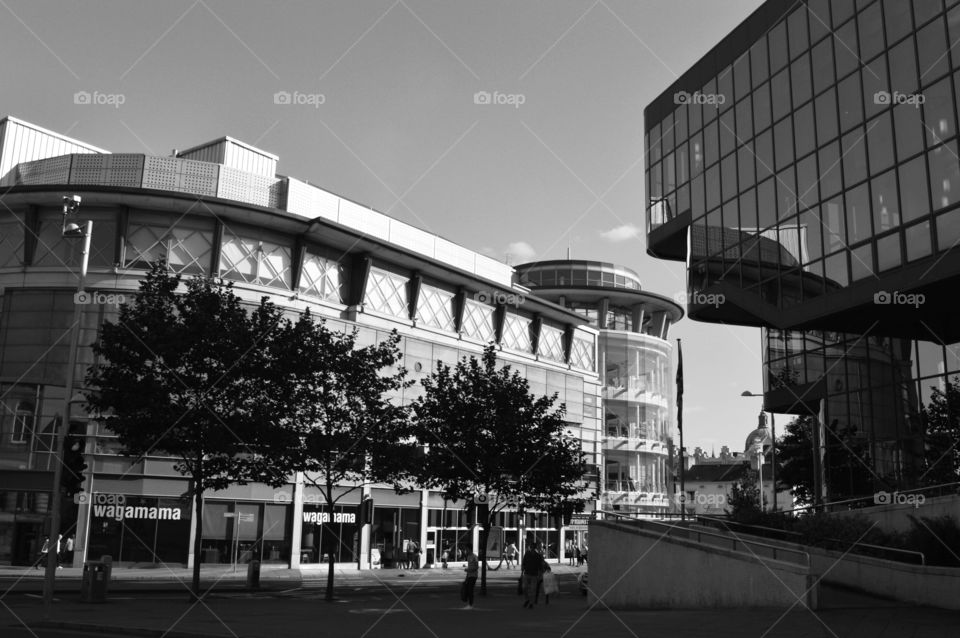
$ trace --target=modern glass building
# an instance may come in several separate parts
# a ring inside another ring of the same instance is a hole
[[[76,380],[96,361],[91,347],[104,320],[116,320],[118,302],[135,293],[149,263],[162,258],[177,274],[218,276],[234,283],[234,292],[253,307],[264,295],[293,314],[308,308],[335,330],[358,330],[360,345],[372,344],[398,329],[404,365],[417,382],[436,368],[482,352],[491,340],[499,345],[500,357],[527,378],[534,394],[557,394],[566,405],[567,431],[581,439],[591,468],[589,493],[597,491],[600,387],[597,370],[597,332],[582,315],[515,287],[513,268],[302,181],[276,174],[277,156],[227,137],[166,157],[111,153],[11,117],[0,120],[0,497],[0,564],[28,564],[36,558],[50,513],[54,436],[62,415],[75,304],[82,304]],[[337,486],[342,497],[333,512],[306,475],[297,474],[280,490],[250,483],[207,494],[202,522],[180,498],[188,484],[162,454],[134,461],[119,455],[116,436],[73,406],[70,427],[88,469],[74,478],[82,489],[63,511],[65,535],[76,534],[76,562],[109,553],[118,564],[243,562],[258,554],[265,562],[297,566],[329,560],[366,566],[412,539],[420,544],[425,565],[438,560],[440,547],[470,549],[479,539],[464,503],[445,501],[438,493],[422,489],[400,496],[386,486]],[[63,197],[82,196],[79,220],[94,222],[85,297],[76,297],[82,241],[62,236]],[[498,522],[515,539],[520,529],[555,550],[564,548],[564,532],[543,512],[526,512],[522,526],[516,512],[504,512]],[[356,509],[367,494],[374,499],[373,525],[362,535]],[[423,386],[404,389],[401,401],[411,401]],[[202,556],[192,555],[195,535],[202,537]]]
[[[820,445],[828,455],[839,431],[853,432],[868,450],[875,488],[903,488],[924,480],[924,429],[919,415],[935,388],[943,389],[959,368],[960,316],[953,294],[960,270],[960,162],[957,145],[960,50],[960,8],[954,0],[811,0],[793,2],[767,1],[645,109],[648,254],[686,262],[692,319],[764,327],[765,408],[778,412],[820,415]],[[821,493],[828,499],[843,479],[823,476]]]
[[[603,509],[638,515],[658,515],[673,510],[674,475],[677,470],[674,443],[676,417],[674,397],[673,346],[667,339],[669,328],[684,315],[680,306],[665,297],[642,290],[639,276],[634,271],[611,263],[577,260],[535,262],[516,266],[521,285],[531,288],[535,294],[581,314],[599,331],[598,350],[603,402],[601,504]]]

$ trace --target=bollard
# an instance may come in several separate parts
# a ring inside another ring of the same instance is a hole
[[[260,585],[260,568],[261,564],[259,560],[254,559],[254,560],[249,561],[247,568],[247,587],[251,589],[259,589]]]

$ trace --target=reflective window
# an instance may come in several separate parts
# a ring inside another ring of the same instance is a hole
[[[788,117],[774,126],[775,169],[779,171],[793,161],[795,157],[793,146],[793,135],[791,118]]]
[[[833,23],[835,25],[840,25],[854,15],[855,9],[854,0],[832,0],[830,3],[832,11]]]
[[[705,124],[714,121],[718,115],[718,109],[708,106],[703,111],[703,120]],[[711,79],[701,90],[701,93],[708,95],[715,95],[717,92],[717,83],[715,79]]]
[[[920,27],[925,22],[940,12],[940,2],[934,0],[930,2],[913,2],[915,26]]]
[[[810,60],[808,55],[804,55],[791,64],[791,77],[793,93],[792,96],[793,104],[795,108],[809,100],[812,96],[812,91],[810,71]]]
[[[756,189],[752,189],[740,196],[739,200],[740,222],[742,227],[746,229],[756,229],[758,225],[756,201]]]
[[[923,121],[926,129],[928,146],[932,146],[950,138],[955,135],[954,113],[953,99],[954,95],[951,89],[949,76],[922,91],[925,100],[922,106],[924,115]]]
[[[691,185],[691,206],[692,214],[694,218],[701,216],[706,211],[705,204],[704,179],[703,175],[699,175],[692,180]]]
[[[408,303],[407,288],[408,278],[402,275],[377,268],[371,268],[364,294],[364,302],[370,309],[404,319],[408,316]]]
[[[905,235],[907,255],[907,260],[911,261],[929,256],[932,252],[931,248],[930,227],[930,222],[925,222],[906,228]]]
[[[777,211],[778,219],[782,219],[797,212],[796,207],[796,186],[792,167],[785,169],[776,175],[777,185]]]
[[[735,131],[735,114],[733,110],[729,110],[721,115],[719,123],[720,145],[720,153],[721,157],[725,156],[733,150],[737,144],[737,137]]]
[[[660,149],[661,123],[658,122],[651,130],[649,133],[649,149],[648,153],[650,163],[658,162],[661,156]]]
[[[837,251],[846,246],[845,234],[845,220],[843,212],[843,206],[839,197],[837,200],[824,203],[821,207],[821,220],[824,231],[824,252],[828,254]]]
[[[786,23],[781,21],[774,28],[770,30],[768,38],[770,67],[771,73],[775,73],[786,65],[788,60],[787,51],[787,44]]]
[[[930,212],[927,186],[928,182],[926,172],[925,159],[922,155],[898,167],[900,194],[902,205],[902,215],[905,222],[924,216]]]
[[[789,70],[785,69],[774,76],[771,81],[771,88],[773,112],[773,121],[779,120],[791,111]]]
[[[343,289],[346,277],[344,267],[335,259],[307,251],[304,256],[300,276],[299,289],[301,293],[312,295],[338,303],[342,303],[345,297]]]
[[[707,210],[711,210],[720,204],[720,186],[719,165],[714,165],[706,171],[706,202]]]
[[[871,180],[871,187],[874,216],[873,220],[875,232],[879,233],[900,225],[899,209],[897,195],[897,172],[892,170]]]
[[[926,84],[948,71],[949,51],[946,40],[945,26],[942,19],[937,19],[919,31],[917,37],[921,83]]]
[[[741,142],[748,140],[753,137],[751,100],[746,99],[739,102],[736,106],[736,133]]]
[[[896,147],[897,155],[901,161],[923,150],[923,143],[924,133],[920,109],[915,105],[906,103],[898,106],[893,110]]]
[[[834,83],[833,38],[826,38],[814,47],[812,52],[813,85],[815,93],[819,93],[824,89]]]
[[[0,268],[15,267],[21,267],[24,263],[24,241],[25,237],[24,222],[21,216],[7,212],[0,224]]]
[[[835,142],[820,150],[818,154],[819,158],[819,170],[821,174],[820,181],[820,189],[823,197],[828,198],[840,192],[842,183],[841,176],[841,166],[838,142]]]
[[[719,94],[723,95],[725,99],[720,106],[720,110],[723,111],[729,108],[734,104],[733,77],[732,66],[728,66],[717,76],[718,90]]]
[[[841,150],[844,173],[844,180],[847,185],[854,184],[866,178],[867,170],[865,140],[862,129],[855,129],[843,137],[841,141]]]
[[[816,117],[817,143],[822,146],[830,140],[836,137],[838,133],[836,96],[835,89],[831,88],[817,98],[815,103]]]
[[[929,151],[927,155],[930,174],[930,186],[934,210],[938,210],[958,201],[958,189],[960,189],[960,168],[957,157],[956,140]]]
[[[912,36],[892,49],[889,58],[891,81],[891,90],[911,95],[918,87],[918,72],[916,66],[915,44]]]
[[[759,227],[762,229],[772,226],[776,220],[776,199],[774,183],[776,178],[770,178],[758,186],[758,207]]]
[[[829,0],[808,0],[807,5],[807,9],[810,33],[810,41],[815,42],[829,33],[831,20],[830,19]]]
[[[734,79],[734,91],[735,99],[739,101],[749,93],[751,84],[750,81],[750,73],[749,54],[744,54],[735,62],[733,67]]]
[[[717,122],[713,122],[705,127],[704,132],[703,139],[705,159],[705,164],[709,166],[715,163],[719,158],[719,143],[717,130],[718,126]]]
[[[854,281],[864,279],[874,274],[873,263],[873,246],[869,243],[851,251],[851,280]]]
[[[870,172],[875,175],[881,171],[893,166],[893,130],[890,125],[890,113],[885,113],[879,117],[867,123],[867,147],[870,153]]]
[[[757,163],[757,181],[761,180],[768,176],[773,174],[774,167],[772,130],[768,130],[757,137],[755,147]]]
[[[797,163],[797,197],[800,203],[801,208],[808,208],[819,202],[818,187],[817,189],[818,180],[817,155],[810,155],[810,156]]]
[[[826,259],[824,263],[825,267],[825,277],[829,288],[834,287],[846,287],[849,283],[846,257],[846,253],[841,252]]]
[[[766,84],[756,89],[752,96],[755,131],[760,132],[767,128],[771,123],[770,84]]]
[[[823,255],[822,238],[822,232],[823,226],[820,218],[819,211],[803,211],[799,218],[801,245],[805,250],[801,262],[806,263],[820,259]]]
[[[802,157],[814,150],[816,141],[813,104],[807,104],[796,112],[794,116],[794,123],[796,146],[796,157]]]
[[[789,36],[789,49],[791,59],[795,58],[805,51],[809,46],[807,35],[807,14],[806,7],[802,5],[792,13],[791,13],[787,20]]]
[[[695,176],[701,174],[705,168],[704,159],[704,154],[702,134],[697,132],[691,139],[689,144],[691,165],[691,174]]]
[[[937,217],[936,227],[938,251],[951,250],[960,243],[960,209],[955,209]]]
[[[859,66],[859,61],[855,23],[850,22],[835,31],[835,61],[838,78],[842,78]]]
[[[861,73],[863,88],[863,99],[866,118],[870,118],[889,106],[889,99],[887,95],[890,91],[887,80],[887,71],[886,56],[882,55],[863,67]]]
[[[721,163],[722,193],[722,200],[726,201],[737,194],[737,179],[736,158],[736,154],[731,154],[723,159]]]
[[[860,49],[860,57],[864,60],[870,60],[884,48],[883,27],[879,3],[875,3],[858,15],[857,21],[859,25]]]
[[[739,191],[745,190],[755,183],[754,162],[754,154],[752,142],[740,147],[737,153],[738,179]]]
[[[887,41],[892,44],[912,30],[912,20],[910,4],[901,0],[883,0],[884,23],[886,28]]]
[[[769,72],[767,58],[767,47],[766,38],[762,37],[751,46],[750,57],[750,62],[753,84],[754,88],[769,78]]]
[[[851,244],[869,238],[871,234],[869,199],[866,183],[846,192],[845,196],[846,202],[846,213],[848,237]]]
[[[960,51],[952,44],[960,41],[960,8],[955,8],[947,13],[948,38],[951,48],[953,59],[954,67],[960,66]]]
[[[845,131],[858,124],[863,121],[863,114],[861,106],[861,92],[860,83],[858,75],[854,74],[838,84],[838,100],[840,119],[840,125],[841,131]]]
[[[877,252],[878,268],[881,272],[901,265],[902,261],[901,256],[900,237],[899,233],[895,233],[882,238],[877,241]]]

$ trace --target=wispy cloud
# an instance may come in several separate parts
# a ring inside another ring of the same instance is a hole
[[[535,258],[537,254],[535,250],[529,243],[522,241],[509,243],[505,251],[505,262],[511,265],[526,262]]]
[[[612,242],[621,242],[633,239],[638,239],[640,236],[640,228],[633,224],[624,224],[608,230],[600,232],[601,237],[606,240]]]

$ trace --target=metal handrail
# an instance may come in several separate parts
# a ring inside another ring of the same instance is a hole
[[[732,541],[732,551],[743,553],[748,545],[756,547],[762,547],[771,551],[773,560],[787,560],[778,556],[778,552],[797,555],[804,559],[800,564],[809,568],[811,564],[809,553],[801,550],[780,547],[766,543],[754,541],[745,541],[729,535],[710,532],[706,532],[688,527],[647,519],[639,519],[617,512],[602,511],[601,513],[618,518],[625,518],[641,526],[655,525],[667,528],[666,535],[673,536],[673,531],[679,531],[683,533],[687,540],[692,540],[691,535],[696,534],[696,542],[702,545],[708,544],[702,540],[704,536],[720,539],[724,541]],[[744,551],[737,548],[738,544],[744,546]],[[757,557],[754,552],[749,552],[751,556]]]
[[[901,562],[922,565],[926,565],[925,556],[922,552],[858,542],[850,546],[850,542],[833,538],[822,538],[827,543],[837,545],[859,554],[874,553],[900,555],[911,559],[892,559]],[[708,523],[721,523],[726,526],[733,526],[776,533],[781,535],[790,536],[802,539],[803,535],[797,532],[743,523],[720,518],[700,515],[696,520]],[[805,543],[797,539],[796,543],[805,546],[816,546],[809,543]],[[858,552],[856,548],[865,549],[869,552]]]

